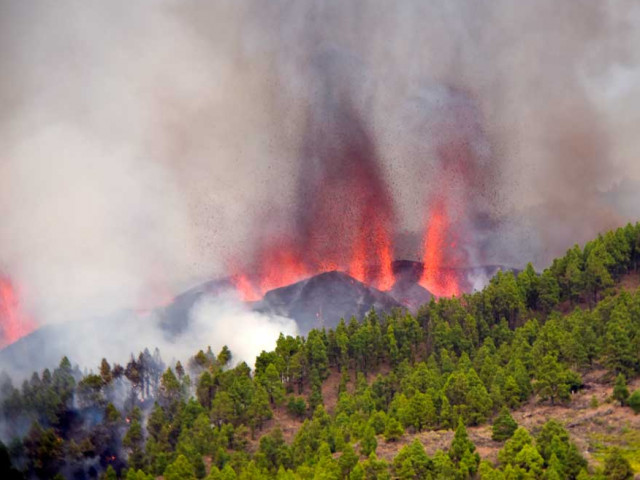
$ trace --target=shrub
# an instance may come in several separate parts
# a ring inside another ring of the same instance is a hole
[[[640,413],[640,389],[634,391],[628,399],[628,404],[634,412],[636,414]]]

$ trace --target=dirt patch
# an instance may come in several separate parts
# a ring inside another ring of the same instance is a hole
[[[637,291],[640,286],[640,273],[630,273],[622,276],[620,280],[619,285],[621,289],[629,292],[633,292]]]
[[[321,389],[325,409],[330,415],[334,412],[338,399],[338,393],[341,380],[341,373],[339,369],[331,367],[329,376],[323,383]],[[348,386],[354,385],[351,377]]]
[[[631,409],[610,400],[613,390],[610,377],[605,370],[595,370],[585,375],[584,379],[586,388],[572,396],[570,403],[566,405],[557,405],[541,404],[535,398],[512,413],[518,424],[523,426],[535,436],[549,419],[556,419],[563,424],[587,461],[594,467],[600,464],[604,450],[614,445],[624,448],[629,446],[629,436],[634,432],[640,432],[640,415],[635,415]],[[453,431],[438,430],[415,433],[406,433],[398,442],[386,443],[382,437],[378,438],[377,456],[391,462],[400,449],[417,438],[422,442],[428,454],[432,455],[438,450],[448,450],[454,435]],[[498,452],[503,446],[503,442],[496,442],[491,439],[492,429],[490,424],[468,428],[469,437],[474,443],[481,458],[496,462]],[[640,378],[628,384],[630,392],[640,387]],[[635,451],[630,451],[629,458],[633,466],[637,468],[633,456]],[[592,398],[596,398],[598,406],[594,408]]]

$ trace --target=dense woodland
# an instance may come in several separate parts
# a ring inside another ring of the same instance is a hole
[[[371,311],[362,322],[348,318],[332,330],[312,330],[306,338],[280,337],[273,351],[261,353],[253,368],[244,363],[235,365],[229,349],[200,351],[185,364],[164,365],[159,352],[144,351],[122,366],[103,360],[96,373],[83,374],[65,357],[56,368],[39,372],[17,387],[5,375],[0,382],[3,445],[0,443],[0,479],[42,478],[177,479],[437,479],[625,479],[634,477],[629,463],[619,450],[612,449],[598,466],[588,465],[561,422],[549,420],[540,431],[528,431],[516,423],[509,412],[532,399],[551,404],[566,402],[583,386],[582,376],[593,368],[606,368],[615,387],[612,400],[640,412],[640,392],[630,392],[625,383],[640,374],[640,290],[632,293],[618,287],[621,278],[637,273],[640,260],[640,223],[610,232],[580,247],[576,245],[539,275],[530,264],[519,274],[499,272],[482,292],[430,302],[413,315],[400,310],[384,315]],[[379,444],[391,444],[412,433],[437,429],[456,430],[449,448],[430,456],[418,439],[399,448],[391,462],[376,456]],[[467,427],[491,423],[495,441],[504,442],[495,464],[480,458],[467,433]],[[286,440],[273,412],[300,425],[290,442]],[[323,381],[339,375],[338,397],[331,402],[323,396]]]

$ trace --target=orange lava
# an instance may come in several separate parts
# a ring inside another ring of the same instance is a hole
[[[350,255],[345,259],[341,251],[328,249],[324,253],[325,257],[312,252],[305,255],[299,251],[301,247],[297,247],[285,242],[277,242],[260,253],[252,268],[235,269],[236,273],[232,278],[232,283],[243,301],[256,301],[262,298],[267,291],[288,285],[320,273],[339,270],[344,271],[359,281],[372,285],[381,290],[390,290],[396,281],[392,270],[393,250],[390,236],[383,223],[372,220],[363,219],[363,227],[353,234]]]
[[[269,290],[293,283],[310,275],[307,267],[293,249],[285,249],[271,252],[269,256],[264,259],[259,286],[260,290],[263,294]]]
[[[390,290],[396,281],[392,270],[393,250],[388,223],[385,219],[376,217],[374,212],[369,212],[363,219],[363,224],[357,233],[347,271],[349,275],[362,282],[372,285],[382,291]]]
[[[423,259],[424,267],[419,284],[437,297],[444,297],[459,296],[461,291],[455,273],[447,268],[445,263],[448,250],[456,247],[454,242],[448,243],[450,223],[444,200],[439,199],[432,204],[429,219],[424,238],[423,251]]]
[[[245,301],[256,301],[261,299],[262,295],[252,284],[248,277],[244,274],[237,274],[232,277],[232,282],[241,299]]]
[[[19,297],[13,285],[8,279],[0,277],[0,348],[4,347],[14,342],[34,330],[35,325],[31,319],[25,315],[20,306]]]

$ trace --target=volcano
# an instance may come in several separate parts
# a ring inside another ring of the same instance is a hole
[[[391,266],[395,282],[391,288],[384,291],[357,279],[345,272],[334,270],[317,274],[268,291],[261,298],[245,303],[257,312],[287,317],[295,320],[302,335],[314,328],[334,328],[343,317],[347,321],[353,316],[360,321],[372,308],[381,313],[389,312],[395,308],[402,308],[414,313],[422,306],[436,296],[420,284],[425,268],[422,262],[401,260],[392,262]],[[201,284],[177,296],[170,305],[157,310],[164,330],[170,335],[178,335],[188,327],[191,308],[205,295],[216,296],[230,290],[238,290],[236,279],[226,278]],[[442,269],[442,275],[449,279],[454,278],[464,292],[470,292],[485,282],[499,270],[508,268],[498,265]],[[376,267],[370,266],[367,270],[372,278],[376,278]]]
[[[287,317],[295,320],[300,334],[305,335],[313,328],[334,328],[343,317],[347,322],[352,316],[360,320],[373,308],[381,315],[399,307],[415,313],[420,306],[430,301],[435,296],[419,284],[425,270],[422,262],[401,260],[392,262],[392,267],[395,283],[391,289],[382,291],[341,271],[324,272],[287,285],[267,291],[259,300],[245,303],[249,308],[262,313]],[[141,344],[145,331],[160,329],[165,338],[173,342],[182,342],[190,324],[192,309],[205,298],[232,294],[239,296],[233,278],[226,277],[202,283],[176,296],[168,305],[156,308],[153,312],[126,311],[116,312],[108,318],[98,318],[45,326],[32,332],[0,350],[0,365],[11,365],[23,371],[45,368],[69,353],[68,348],[69,342],[84,346],[83,338],[105,336],[105,345],[109,341],[131,346],[132,351],[155,346]],[[506,268],[496,265],[464,268],[449,268],[442,273],[449,278],[456,278],[465,291],[469,292],[495,274],[497,270]],[[129,338],[125,332],[131,332],[132,321],[140,333],[139,338]],[[102,327],[105,323],[112,326],[108,331]]]
[[[394,308],[400,308],[404,306],[388,294],[365,284],[345,273],[337,271],[332,271],[317,275],[289,286],[283,287],[267,292],[263,299],[253,306],[257,310],[266,313],[279,315],[295,319],[301,333],[305,334],[313,328],[335,327],[341,318],[348,319],[352,317],[360,319],[372,308],[378,311],[389,311]]]

